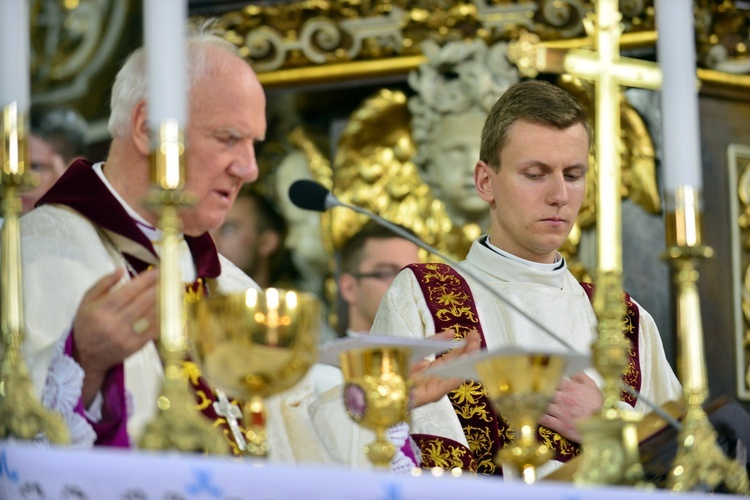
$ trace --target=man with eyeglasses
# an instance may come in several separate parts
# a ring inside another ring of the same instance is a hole
[[[418,248],[415,244],[387,229],[370,221],[345,242],[339,253],[340,275],[338,283],[342,304],[339,313],[339,325],[342,335],[348,336],[369,333],[381,300],[396,275],[406,266],[419,261]],[[316,392],[322,393],[342,383],[343,379],[340,369],[331,365],[319,364],[312,369]]]
[[[385,228],[371,222],[367,224],[344,244],[340,253],[341,273],[339,280],[339,289],[343,300],[346,304],[345,313],[348,317],[347,332],[369,332],[382,297],[399,271],[407,265],[419,262],[418,247],[413,243]]]
[[[417,245],[385,228],[370,222],[347,241],[340,251],[340,267],[339,290],[345,306],[339,318],[346,327],[346,335],[368,335],[381,300],[394,278],[403,268],[420,260]],[[341,371],[336,367],[319,363],[313,367],[312,376],[318,398],[309,408],[311,419],[317,431],[326,443],[328,451],[335,461],[356,469],[371,467],[362,449],[366,443],[373,441],[369,433],[352,424],[350,418],[346,415],[341,397],[344,380]],[[410,440],[408,423],[401,423],[389,428],[387,438],[396,445],[397,452],[391,463],[390,470],[395,473],[408,473],[421,462],[416,445]],[[415,385],[412,402],[415,407],[436,401],[447,391],[446,386],[456,387],[458,382],[433,381]],[[455,349],[448,357],[459,356],[479,348],[479,336],[471,334],[463,348]],[[418,375],[427,365],[426,361],[412,366],[412,376]],[[445,340],[452,338],[452,332],[445,332],[434,337]],[[385,332],[371,332],[378,335]]]

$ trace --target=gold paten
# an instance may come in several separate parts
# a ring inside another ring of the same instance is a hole
[[[496,356],[476,363],[475,368],[492,403],[513,430],[514,438],[510,444],[498,452],[496,459],[497,464],[513,467],[526,484],[533,484],[537,478],[536,469],[552,458],[552,454],[545,444],[540,444],[537,440],[538,421],[546,410],[562,377],[566,362],[564,357],[534,354]]]
[[[389,427],[409,420],[410,394],[411,385],[409,381],[410,365],[409,361],[410,353],[409,348],[387,347],[374,347],[370,348],[354,349],[340,354],[341,366],[345,378],[344,403],[348,414],[356,423],[375,432],[377,439],[366,447],[365,452],[372,464],[379,468],[388,469],[396,451],[394,444],[387,439],[386,432]]]
[[[18,112],[17,103],[13,102],[3,109],[3,145],[0,155],[2,170],[0,174],[0,187],[4,220],[2,232],[0,271],[1,284],[0,315],[0,329],[2,336],[2,351],[4,355],[0,367],[0,438],[32,439],[43,433],[50,442],[67,445],[70,441],[69,432],[61,416],[44,408],[38,399],[21,352],[25,331],[23,312],[23,292],[19,216],[21,209],[20,190],[38,183],[28,168],[28,151],[27,116]]]
[[[143,449],[193,451],[221,454],[229,451],[226,442],[219,431],[195,409],[194,397],[188,386],[188,381],[181,368],[187,353],[187,346],[185,326],[185,289],[180,268],[181,221],[177,210],[194,204],[193,198],[182,191],[184,183],[184,142],[181,127],[175,120],[165,120],[159,128],[156,144],[152,145],[151,166],[152,191],[143,202],[159,212],[158,227],[162,232],[158,297],[159,347],[165,373],[157,403],[157,414],[146,427],[139,444]]]
[[[322,317],[320,300],[312,294],[271,288],[262,292],[252,289],[242,292],[204,297],[189,306],[188,329],[192,356],[210,383],[233,398],[246,400],[244,408],[245,454],[256,457],[265,457],[269,452],[265,426],[266,414],[263,399],[288,389],[300,381],[317,359],[317,349]]]

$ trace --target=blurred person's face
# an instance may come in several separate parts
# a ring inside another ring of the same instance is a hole
[[[29,134],[29,146],[31,170],[37,177],[40,183],[35,187],[21,192],[22,206],[22,214],[26,213],[34,208],[36,203],[62,175],[67,167],[66,163],[60,155],[56,153],[50,144],[36,135]]]
[[[264,92],[255,74],[244,61],[218,49],[206,55],[217,60],[225,57],[226,61],[217,62],[217,66],[231,69],[209,74],[195,83],[190,92],[190,106],[189,125],[186,130],[186,177],[185,190],[197,196],[197,205],[182,211],[183,232],[194,237],[221,226],[244,183],[255,181],[259,175],[255,154],[255,142],[264,139],[266,128]]]
[[[367,240],[363,248],[362,259],[355,274],[346,273],[342,274],[340,286],[343,299],[349,304],[349,317],[351,329],[369,331],[383,296],[400,270],[407,265],[419,262],[418,247],[413,243],[403,238],[395,237],[393,238],[374,238]]]
[[[218,251],[241,269],[251,276],[259,260],[259,256],[262,252],[256,219],[254,204],[252,200],[246,197],[239,197],[229,211],[222,225],[217,229],[210,232],[216,244]]]

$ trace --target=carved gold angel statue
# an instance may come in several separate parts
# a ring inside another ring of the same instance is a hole
[[[487,113],[498,98],[508,87],[519,80],[516,70],[506,59],[507,44],[501,42],[489,47],[481,40],[448,43],[442,47],[427,41],[423,50],[429,60],[409,75],[409,84],[416,94],[409,98],[402,92],[383,89],[367,100],[353,113],[339,140],[333,167],[333,192],[342,201],[361,206],[412,230],[427,242],[457,259],[463,258],[473,240],[489,228],[487,205],[479,198],[474,188],[473,169],[478,158],[482,127]],[[623,181],[622,194],[652,213],[660,212],[660,202],[656,184],[653,145],[641,118],[623,97],[621,150],[623,155]],[[595,161],[591,157],[592,172],[587,178],[587,194],[576,225],[563,252],[570,258],[577,253],[583,229],[593,228],[595,221]],[[362,216],[344,211],[325,214],[323,227],[330,232],[333,247],[337,248],[366,222]],[[593,102],[593,91],[577,81],[563,78],[559,84],[578,96],[585,103]],[[582,279],[587,277],[582,265],[571,261],[570,269]]]

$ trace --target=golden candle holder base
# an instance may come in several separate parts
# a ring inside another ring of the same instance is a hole
[[[208,420],[195,410],[196,403],[188,387],[188,381],[181,371],[178,363],[172,363],[166,368],[160,396],[157,401],[158,412],[156,417],[148,424],[139,442],[139,448],[153,450],[168,450],[172,449],[187,452],[193,452],[213,454],[227,454],[229,450],[228,444],[219,430],[213,427]]]
[[[689,404],[678,439],[678,451],[674,461],[675,466],[668,477],[668,486],[672,491],[677,492],[696,490],[707,487],[712,489],[723,482],[731,492],[746,495],[750,494],[750,488],[747,472],[741,463],[727,457],[717,443],[717,433],[711,425],[700,404]],[[705,394],[685,395],[685,400],[705,401]]]
[[[475,369],[492,403],[514,431],[514,438],[508,446],[499,452],[496,458],[498,465],[511,466],[527,485],[537,481],[537,469],[552,457],[551,451],[537,441],[538,421],[551,401],[554,393],[562,378],[567,362],[564,356],[531,353],[493,356],[476,362]]]
[[[42,432],[50,442],[58,444],[70,444],[70,438],[68,430],[61,416],[44,408],[37,398],[19,349],[15,346],[6,347],[5,357],[0,370],[0,438],[8,438],[12,437],[27,440],[35,439]]]
[[[345,380],[344,393],[344,402],[347,413],[356,423],[375,432],[376,440],[365,447],[365,453],[372,464],[377,468],[388,469],[396,451],[395,446],[386,437],[387,428],[409,420],[411,382],[409,382],[411,350],[406,347],[370,347],[349,350],[340,354],[340,361]]]
[[[299,382],[316,360],[319,334],[321,327],[321,303],[313,294],[269,288],[264,293],[253,289],[242,292],[204,297],[189,306],[188,329],[192,356],[212,385],[230,395],[247,401],[244,406],[244,450],[240,447],[244,454],[255,457],[266,457],[270,450],[265,429],[266,415],[264,399],[290,388]]]
[[[577,424],[582,434],[581,468],[574,476],[575,483],[586,485],[597,484],[613,484],[639,486],[645,486],[643,469],[638,452],[638,439],[637,426],[641,419],[640,415],[634,412],[620,411],[597,414]]]
[[[50,442],[67,445],[70,441],[69,432],[61,416],[44,408],[38,399],[21,352],[25,329],[23,318],[23,296],[19,216],[22,206],[19,191],[24,188],[35,186],[38,182],[28,169],[27,152],[26,116],[19,113],[15,102],[3,108],[3,146],[0,152],[2,204],[4,219],[1,240],[2,255],[0,263],[1,290],[0,297],[0,331],[2,335],[0,354],[2,358],[0,369],[0,438],[15,438],[30,440],[43,433]]]

